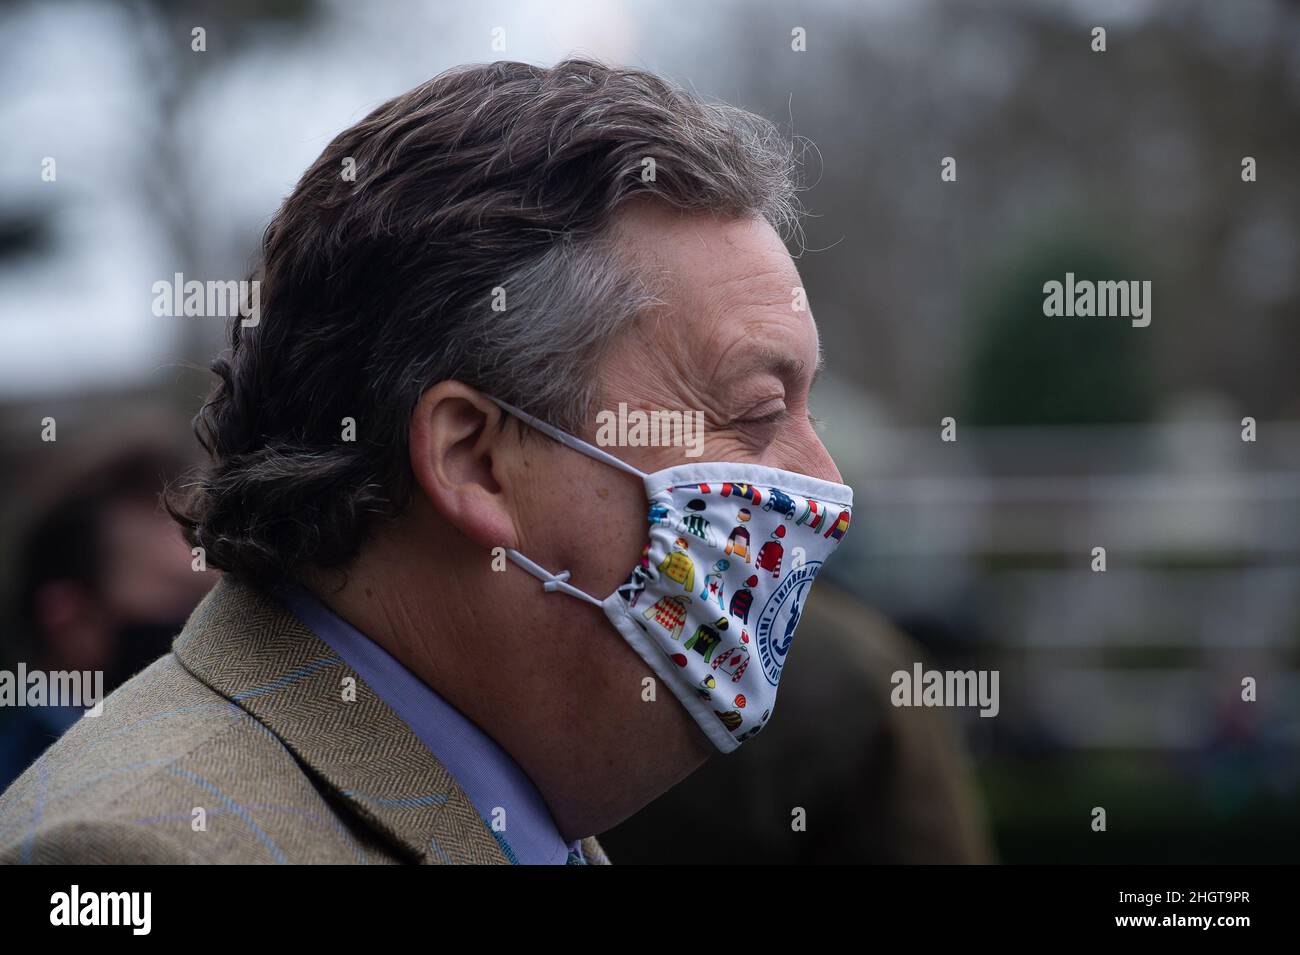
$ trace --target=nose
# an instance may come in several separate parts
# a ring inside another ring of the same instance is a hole
[[[829,481],[839,484],[843,484],[842,476],[833,458],[820,439],[816,438],[816,446],[824,463],[820,466],[824,468],[824,474],[818,475]]]
[[[817,433],[809,423],[806,433],[796,447],[792,456],[792,461],[787,468],[809,476],[839,484],[843,483],[842,477],[834,460]]]

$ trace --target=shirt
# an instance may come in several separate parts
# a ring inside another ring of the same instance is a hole
[[[537,788],[508,754],[496,742],[380,646],[337,615],[303,587],[285,587],[276,595],[282,604],[340,656],[411,729],[461,787],[503,849],[507,857],[520,864],[563,864],[584,861],[579,842],[565,844]],[[505,810],[505,832],[497,832],[491,824]]]

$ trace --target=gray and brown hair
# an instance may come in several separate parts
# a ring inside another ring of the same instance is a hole
[[[231,321],[230,354],[212,364],[219,383],[195,420],[195,431],[211,458],[202,473],[169,495],[169,506],[192,545],[204,547],[208,563],[263,589],[293,578],[302,567],[341,568],[355,556],[374,522],[401,514],[411,489],[407,434],[411,413],[425,389],[453,378],[576,432],[594,411],[598,364],[615,335],[657,298],[653,289],[615,252],[611,224],[622,204],[644,196],[677,208],[730,217],[763,216],[785,235],[797,228],[794,147],[767,121],[731,106],[709,103],[647,72],[572,58],[549,69],[507,61],[453,69],[386,103],[334,139],[301,179],[265,231],[260,269],[261,317],[254,328]],[[356,421],[356,441],[340,441],[345,416]],[[506,289],[506,310],[492,310],[493,289]],[[648,158],[655,162],[653,182],[642,176]],[[355,167],[355,181],[343,174],[348,159]]]

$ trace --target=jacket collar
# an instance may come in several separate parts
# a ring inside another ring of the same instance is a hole
[[[263,724],[329,789],[367,823],[416,860],[428,863],[501,863],[509,861],[499,843],[454,779],[399,717],[327,645],[273,599],[230,578],[223,578],[197,607],[172,647],[185,669]],[[348,692],[348,680],[355,681],[355,700]]]

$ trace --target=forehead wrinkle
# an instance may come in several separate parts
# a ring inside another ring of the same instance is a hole
[[[742,333],[726,345],[708,370],[710,381],[724,383],[742,379],[756,372],[768,372],[785,382],[801,382],[807,376],[808,390],[816,380],[824,363],[824,355],[815,322],[809,314],[816,347],[811,369],[808,361],[790,354],[779,346],[772,346],[771,341],[785,342],[789,340],[790,328],[782,321],[773,322],[770,318],[760,316],[741,322]],[[725,316],[715,322],[705,341],[704,354],[712,353],[713,349],[736,323],[726,321]],[[745,351],[743,357],[735,358],[738,349]]]
[[[791,332],[774,312],[788,308],[788,291],[799,284],[798,272],[783,247],[768,250],[742,268],[728,268],[727,249],[746,246],[742,237],[727,233],[716,237],[713,246],[698,223],[686,241],[694,240],[700,246],[691,256],[721,255],[708,280],[702,281],[670,252],[675,246],[654,241],[661,227],[653,222],[647,234],[628,229],[631,219],[619,223],[624,255],[641,266],[652,279],[663,306],[641,323],[642,331],[655,330],[657,358],[681,374],[693,368],[697,373],[683,375],[683,383],[697,383],[686,390],[705,393],[717,391],[719,382],[730,382],[755,372],[768,372],[786,382],[803,381],[811,370],[814,379],[822,363],[820,340],[815,337],[817,351],[810,370],[808,359],[791,358],[779,343],[794,344]],[[686,321],[691,316],[708,316],[708,321]],[[744,330],[741,336],[731,337],[737,327]]]
[[[789,293],[786,287],[793,288],[787,264],[777,261],[764,263],[762,268],[722,276],[715,275],[710,283],[699,291],[699,306],[712,309],[725,316],[738,310],[746,310],[757,307],[768,308],[786,303]]]

